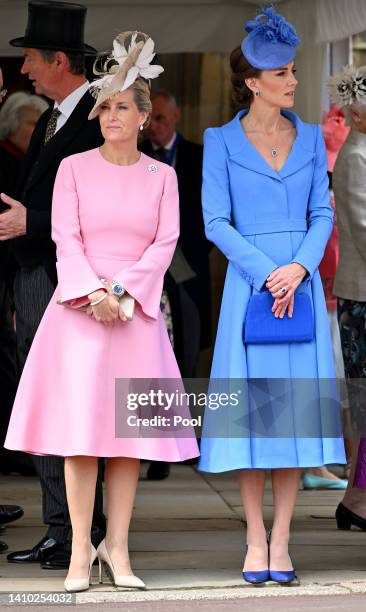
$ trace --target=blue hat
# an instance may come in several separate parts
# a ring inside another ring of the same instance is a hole
[[[263,70],[269,70],[278,68],[290,62],[294,59],[296,52],[296,48],[300,42],[299,38],[294,27],[275,11],[274,7],[267,7],[254,19],[248,20],[245,27],[249,35],[242,41],[241,48],[244,56],[252,67]]]

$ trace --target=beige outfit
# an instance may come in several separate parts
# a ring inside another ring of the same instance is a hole
[[[333,185],[339,235],[339,261],[334,284],[334,294],[341,298],[363,302],[366,301],[366,134],[351,130],[338,156],[333,173]]]

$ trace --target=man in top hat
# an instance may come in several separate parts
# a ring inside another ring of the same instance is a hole
[[[103,143],[98,120],[87,121],[88,115],[94,103],[88,88],[89,84],[85,77],[85,55],[96,55],[96,50],[83,43],[86,8],[79,4],[45,0],[31,0],[28,5],[28,22],[25,36],[9,41],[12,46],[24,48],[24,62],[20,72],[28,75],[38,94],[43,94],[55,102],[42,116],[34,130],[14,199],[2,193],[1,198],[8,208],[0,217],[0,241],[10,240],[18,266],[14,287],[14,296],[16,312],[18,354],[21,369],[24,364],[38,326],[56,285],[56,251],[51,236],[51,207],[54,182],[60,162],[67,156],[97,147]],[[64,477],[64,458],[50,456],[33,456],[41,483],[44,521],[48,527],[45,537],[30,550],[19,551],[8,554],[8,561],[18,563],[40,563],[44,569],[68,567],[70,559],[71,526],[67,505]],[[102,488],[100,478],[97,483],[97,490],[92,529],[92,541],[95,546],[104,538],[105,520],[102,508]],[[40,377],[46,364],[40,364]]]

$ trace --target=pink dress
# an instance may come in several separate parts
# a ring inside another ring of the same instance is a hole
[[[181,384],[180,374],[160,310],[164,274],[171,261],[179,232],[179,206],[176,173],[172,168],[142,154],[138,162],[128,166],[119,166],[104,160],[98,148],[63,159],[55,183],[52,213],[52,235],[57,247],[57,270],[59,283],[41,321],[22,374],[4,447],[34,454],[67,456],[84,455],[103,457],[123,456],[156,460],[179,461],[198,456],[199,452],[192,425],[152,437],[145,429],[143,436],[134,423],[124,438],[117,434],[115,379],[173,379]],[[57,298],[74,305],[88,301],[86,295],[103,286],[99,279],[104,278],[119,281],[137,301],[133,321],[124,322],[118,320],[111,326],[98,323],[83,312],[57,304]],[[189,419],[189,410],[181,407],[182,417]],[[128,412],[123,405],[123,416]]]

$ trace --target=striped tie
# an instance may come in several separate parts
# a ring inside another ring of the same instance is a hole
[[[58,108],[55,108],[52,112],[49,120],[47,124],[44,141],[44,145],[45,144],[54,136],[56,129],[57,124],[57,120],[61,113]]]

